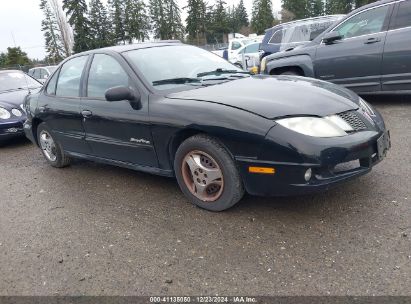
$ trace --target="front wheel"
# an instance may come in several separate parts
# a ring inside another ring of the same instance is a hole
[[[181,144],[176,153],[174,163],[175,174],[179,185],[182,191],[189,199],[194,204],[204,209],[212,211],[221,211],[229,208],[236,204],[243,196],[244,190],[240,175],[232,158],[223,146],[216,140],[211,137],[204,135],[197,135],[189,138]]]
[[[37,137],[38,143],[47,162],[52,166],[57,168],[61,168],[67,166],[70,162],[70,157],[66,156],[61,146],[52,135],[51,131],[49,129],[45,123],[41,123],[37,129]]]

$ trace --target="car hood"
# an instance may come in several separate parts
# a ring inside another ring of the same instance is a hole
[[[20,107],[21,104],[23,104],[25,98],[29,92],[28,90],[22,89],[24,90],[19,90],[3,92],[0,92],[0,106],[4,107],[8,109],[14,108],[16,107]],[[31,90],[32,93],[38,90]]]
[[[216,85],[169,94],[167,97],[172,99],[195,100],[217,103],[241,109],[269,119],[287,116],[305,115],[316,116],[325,116],[358,108],[359,97],[354,93],[342,87],[326,82],[315,79],[291,76],[267,76],[260,75],[231,81]]]

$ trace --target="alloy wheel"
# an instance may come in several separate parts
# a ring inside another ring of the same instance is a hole
[[[199,199],[205,202],[213,202],[219,199],[223,191],[224,185],[224,179],[223,174],[218,164],[213,157],[203,151],[195,150],[188,153],[184,158],[182,164],[182,174],[184,182],[187,187],[192,194]]]
[[[43,130],[40,133],[40,145],[42,150],[44,154],[48,160],[53,162],[57,160],[57,155],[56,146],[54,141],[50,134],[47,131]]]

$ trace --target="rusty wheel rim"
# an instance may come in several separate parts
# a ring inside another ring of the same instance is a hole
[[[195,150],[188,153],[184,158],[182,164],[182,174],[184,182],[187,187],[192,194],[199,199],[205,202],[214,202],[220,198],[224,187],[224,180],[222,172],[218,164],[213,157],[203,151]]]

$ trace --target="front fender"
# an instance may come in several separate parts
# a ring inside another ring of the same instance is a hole
[[[305,77],[314,77],[314,72],[313,63],[311,57],[308,55],[294,55],[296,56],[282,57],[284,58],[275,59],[268,61],[267,64],[266,70],[268,74],[271,74],[271,71],[275,69],[280,69],[290,67],[297,67],[302,69]]]

